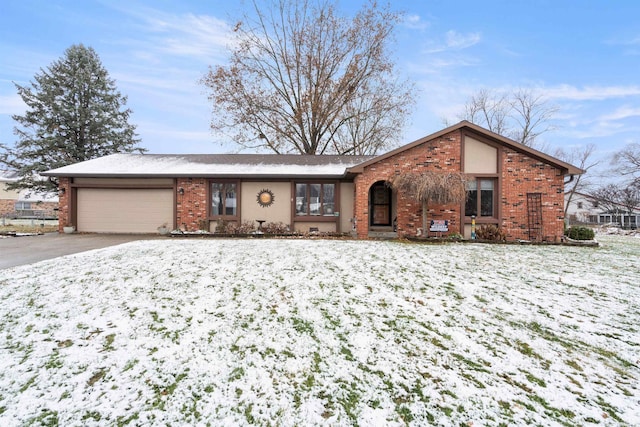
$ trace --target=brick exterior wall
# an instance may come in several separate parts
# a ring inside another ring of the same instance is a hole
[[[386,181],[393,175],[406,172],[419,172],[427,170],[434,170],[459,172],[461,168],[461,131],[454,131],[441,137],[398,153],[395,155],[368,166],[355,179],[355,211],[357,238],[368,239],[369,227],[369,190],[374,183],[380,181]],[[422,227],[422,205],[413,199],[397,194],[397,228],[398,236],[415,236],[417,227]],[[460,206],[454,205],[427,205],[427,217],[428,221],[435,219],[449,220],[449,232],[461,233],[460,214]]]
[[[16,200],[14,199],[0,199],[0,216],[4,216],[13,214],[15,211],[15,206]]]
[[[176,207],[176,222],[177,227],[185,231],[195,231],[200,229],[200,220],[208,220],[207,179],[203,178],[178,178],[176,184],[178,189],[184,188],[184,195],[177,192]]]
[[[502,221],[501,225],[507,236],[507,240],[529,239],[529,231],[527,205],[527,193],[541,193],[542,203],[542,240],[549,242],[559,241],[563,234],[564,228],[564,177],[559,169],[510,149],[503,148],[501,157],[502,165],[501,194],[500,198],[502,213]]]
[[[73,221],[71,217],[70,206],[70,202],[72,195],[71,183],[71,179],[67,177],[60,177],[58,186],[59,190],[59,207],[58,216],[59,220],[58,227],[58,231],[62,234],[64,226],[73,224]]]
[[[499,159],[498,208],[499,224],[510,241],[529,238],[529,229],[527,207],[527,193],[542,193],[542,240],[552,242],[560,240],[563,234],[564,220],[564,178],[559,169],[507,147],[499,149]],[[357,238],[366,239],[369,235],[369,191],[374,182],[385,181],[395,174],[428,170],[453,171],[458,172],[462,170],[462,139],[464,135],[460,129],[438,138],[413,147],[368,166],[355,178],[355,213]],[[415,236],[418,227],[422,228],[422,205],[398,193],[395,199],[397,212],[397,232],[399,237]],[[461,205],[436,205],[430,204],[427,208],[427,220],[440,219],[449,221],[449,233],[458,233],[463,234],[464,228]]]

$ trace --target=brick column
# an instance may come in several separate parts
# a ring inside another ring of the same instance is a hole
[[[72,207],[70,202],[72,193],[71,184],[71,178],[65,177],[59,177],[58,190],[59,201],[58,208],[58,217],[59,221],[58,230],[61,234],[63,231],[63,227],[71,223],[71,211]]]
[[[194,231],[199,230],[199,220],[208,220],[207,191],[208,180],[202,178],[177,178],[177,190],[182,189],[185,191],[182,195],[178,190],[176,196],[176,217],[177,227],[186,231]]]

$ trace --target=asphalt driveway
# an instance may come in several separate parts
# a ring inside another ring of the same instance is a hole
[[[0,238],[0,269],[32,263],[61,256],[120,244],[137,240],[161,239],[167,237],[156,235],[134,235],[124,234],[120,235],[102,234],[70,234],[49,233],[42,235],[4,238]]]

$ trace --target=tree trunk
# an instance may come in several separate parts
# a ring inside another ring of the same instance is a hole
[[[426,238],[428,234],[427,229],[427,201],[423,199],[422,206],[422,223],[423,228],[422,237]]]

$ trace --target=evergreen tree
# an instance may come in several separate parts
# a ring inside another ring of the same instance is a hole
[[[38,174],[44,171],[118,152],[146,151],[137,145],[140,141],[135,133],[135,126],[127,123],[132,110],[125,108],[127,98],[121,95],[93,48],[80,44],[69,47],[62,58],[54,62],[45,70],[41,69],[30,84],[24,86],[14,83],[19,94],[27,106],[26,114],[11,116],[18,124],[13,130],[19,139],[12,148],[6,144],[0,144],[0,164],[18,172],[22,179],[9,186],[18,189],[26,188],[38,192],[54,191],[58,186],[55,180],[42,180]]]

